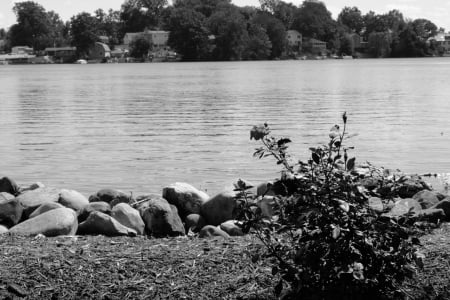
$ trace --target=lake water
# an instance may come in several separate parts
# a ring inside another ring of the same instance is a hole
[[[308,147],[326,141],[330,127],[340,121],[342,112],[347,111],[350,133],[359,133],[349,141],[356,148],[353,152],[359,162],[370,161],[374,164],[416,173],[450,173],[450,58],[424,59],[349,60],[135,64],[0,66],[0,176],[10,176],[20,183],[42,182],[48,186],[76,189],[88,195],[101,188],[112,187],[136,193],[159,193],[164,186],[177,181],[186,182],[214,194],[238,178],[257,182],[278,177],[278,168],[270,158],[260,161],[251,156],[258,142],[249,140],[249,131],[253,125],[268,122],[274,135],[292,137],[292,153],[301,160],[308,157]]]

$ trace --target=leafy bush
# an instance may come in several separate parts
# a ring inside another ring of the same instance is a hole
[[[240,216],[244,223],[244,229],[254,230],[264,244],[268,255],[273,258],[272,274],[279,274],[281,279],[275,287],[277,296],[283,294],[286,299],[393,299],[402,295],[400,284],[416,270],[414,266],[415,250],[410,229],[391,218],[381,216],[371,210],[367,204],[369,191],[361,186],[361,180],[374,177],[373,172],[364,176],[355,171],[355,157],[348,157],[351,149],[344,144],[350,136],[346,133],[347,117],[345,112],[342,117],[343,126],[334,125],[330,132],[328,144],[315,148],[311,148],[311,158],[306,162],[300,162],[293,164],[287,150],[291,139],[270,137],[269,125],[255,126],[251,132],[251,138],[261,141],[262,146],[256,150],[255,155],[260,158],[271,156],[283,167],[282,177],[274,183],[274,213],[272,217],[263,216],[257,205],[257,199],[251,197],[245,182],[240,182],[237,187],[240,206]],[[376,176],[378,188],[386,184]],[[388,191],[395,191],[395,183]]]

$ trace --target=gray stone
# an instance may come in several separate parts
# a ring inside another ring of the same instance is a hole
[[[199,237],[200,238],[216,237],[219,236],[225,238],[229,238],[230,236],[225,232],[218,227],[210,225],[206,225],[208,226],[205,226],[200,230]]]
[[[441,200],[441,201],[430,208],[435,209],[442,209],[444,212],[446,216],[446,219],[444,220],[449,221],[450,219],[450,198],[448,198]]]
[[[0,201],[8,201],[13,199],[16,197],[13,195],[5,192],[1,192],[0,195]]]
[[[0,224],[4,225],[8,227],[11,227],[19,223],[22,217],[23,211],[23,207],[17,199],[11,199],[13,200],[8,200],[0,201]]]
[[[99,234],[109,236],[136,236],[137,232],[133,229],[127,227],[123,225],[116,220],[112,217],[108,215],[98,211],[93,211],[89,216],[86,221],[80,223],[77,234],[83,235],[84,234],[95,235]]]
[[[238,221],[234,220],[230,220],[225,222],[220,225],[220,229],[227,233],[228,235],[233,236],[243,236],[244,234],[241,227],[237,225],[238,223]]]
[[[61,235],[73,235],[77,232],[78,223],[76,213],[72,209],[66,208],[59,208],[44,213],[34,218],[25,221],[9,229],[9,232],[14,234],[29,235],[33,235],[42,234],[49,237]]]
[[[129,228],[133,229],[140,235],[144,234],[145,224],[140,215],[139,211],[133,208],[129,205],[125,203],[120,203],[113,207],[111,212],[111,216],[118,221],[123,225]]]
[[[60,193],[59,202],[61,204],[66,207],[70,208],[77,212],[79,214],[82,209],[89,204],[88,200],[85,196],[78,192],[73,190],[62,189]]]
[[[201,209],[201,205],[209,199],[209,196],[205,192],[201,191],[190,185],[186,183],[179,183],[177,182],[167,187],[163,188],[162,197],[166,199],[169,203],[176,206],[182,218],[190,214],[200,214]]]
[[[205,219],[208,224],[216,226],[226,221],[234,219],[234,213],[237,206],[236,198],[236,193],[234,192],[227,191],[218,194],[207,201],[203,204],[201,210],[201,214]]]
[[[259,196],[275,196],[275,194],[272,188],[273,186],[273,182],[265,182],[263,183],[262,183],[257,186],[257,190],[256,195]]]
[[[178,214],[175,206],[171,205],[163,198],[157,199],[152,199],[148,201],[148,207],[143,213],[143,219],[146,226],[147,232],[157,237],[166,236],[179,236],[185,234],[184,226]]]
[[[437,223],[441,221],[445,221],[446,219],[446,215],[443,209],[438,209],[430,208],[422,210],[414,216],[421,220],[425,220],[430,222]]]
[[[201,215],[197,214],[191,214],[185,217],[185,228],[187,233],[190,229],[193,232],[199,232],[206,224],[205,220],[204,219]]]
[[[384,209],[384,205],[381,199],[377,197],[372,197],[370,198],[369,198],[367,203],[370,209],[375,212],[378,213],[383,213]]]
[[[360,180],[359,184],[368,190],[372,190],[378,187],[380,181],[379,178],[377,178],[369,176],[370,177],[366,177]]]
[[[410,198],[414,196],[417,193],[425,189],[428,189],[428,185],[422,180],[417,176],[412,176],[401,183],[401,184],[397,191],[400,198]]]
[[[268,217],[270,218],[272,217],[274,213],[275,199],[273,196],[264,196],[263,198],[258,200],[256,204],[258,204],[257,205],[261,211],[262,216]]]
[[[425,209],[429,208],[438,203],[439,203],[439,200],[436,194],[436,193],[433,192],[428,190],[422,190],[414,195],[413,198],[414,199],[418,201],[421,205],[423,209]]]
[[[91,202],[82,209],[79,214],[78,219],[80,223],[86,220],[91,213],[95,211],[101,212],[106,214],[109,215],[111,214],[111,207],[108,203],[104,202]]]
[[[119,203],[124,203],[131,204],[135,201],[131,195],[132,194],[127,194],[119,190],[113,189],[111,189],[107,188],[109,189],[104,189],[100,190],[95,194],[90,196],[89,198],[89,202],[105,202],[109,203],[112,207]]]
[[[9,231],[7,227],[2,225],[0,225],[0,235],[3,234],[8,233]]]
[[[45,186],[44,184],[40,182],[36,182],[28,186],[20,186],[20,192],[23,193],[29,191],[35,190],[39,188],[44,188]]]
[[[399,217],[411,212],[416,214],[421,212],[422,211],[422,207],[421,206],[417,200],[410,198],[406,198],[408,199],[401,199],[396,201],[393,208],[387,213],[388,216],[395,217]]]
[[[5,192],[16,196],[17,195],[19,194],[19,187],[15,182],[15,181],[8,177],[4,177],[0,179],[0,192]]]
[[[35,190],[29,191],[19,195],[17,198],[24,208],[24,215],[26,219],[37,207],[44,203],[51,202],[58,202],[59,198],[60,190],[52,188],[45,187],[43,188],[39,188]]]
[[[161,199],[161,196],[156,194],[150,194],[146,195],[142,195],[137,197],[136,199],[136,203],[132,204],[132,207],[138,210],[141,216],[142,218],[144,214],[144,212],[149,206],[150,202],[150,200],[155,199]]]
[[[49,202],[41,204],[38,208],[37,208],[29,215],[29,219],[33,218],[46,212],[51,210],[60,208],[64,208],[64,206],[58,203],[54,202]]]

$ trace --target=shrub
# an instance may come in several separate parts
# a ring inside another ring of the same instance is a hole
[[[275,288],[277,296],[283,294],[286,299],[390,299],[402,296],[401,283],[416,270],[413,264],[415,252],[410,229],[393,219],[381,216],[370,210],[367,203],[370,192],[359,184],[361,179],[373,177],[373,172],[364,176],[355,171],[355,157],[348,157],[351,149],[344,144],[350,136],[346,133],[347,117],[345,112],[342,117],[342,127],[336,125],[330,130],[328,143],[319,147],[310,149],[312,157],[306,162],[292,163],[287,150],[291,139],[270,137],[269,125],[255,126],[251,132],[251,138],[261,141],[262,145],[253,155],[260,158],[272,156],[283,169],[281,178],[275,182],[273,188],[276,193],[275,200],[274,215],[270,218],[262,216],[255,199],[251,197],[244,181],[237,186],[241,220],[244,220],[244,229],[253,230],[258,235],[265,246],[266,254],[273,258],[272,273],[281,277]],[[380,186],[387,184],[383,178],[379,183]],[[390,190],[395,192],[395,183]]]

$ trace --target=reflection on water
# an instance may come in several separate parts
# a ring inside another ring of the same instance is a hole
[[[340,113],[348,111],[350,130],[360,135],[350,141],[356,147],[355,154],[360,161],[368,160],[380,165],[399,168],[407,172],[450,172],[450,161],[447,157],[450,147],[450,86],[446,81],[450,74],[450,59],[395,60],[308,61],[209,63],[15,66],[1,66],[0,71],[0,176],[8,175],[21,182],[41,181],[48,185],[73,188],[89,194],[102,187],[114,187],[139,193],[159,192],[164,185],[177,181],[188,182],[214,193],[238,177],[256,181],[276,177],[278,169],[271,161],[259,161],[251,157],[257,143],[249,141],[249,130],[254,124],[268,122],[276,135],[293,137],[292,148],[298,158],[306,158],[308,147],[325,141],[330,127],[340,120]]]

